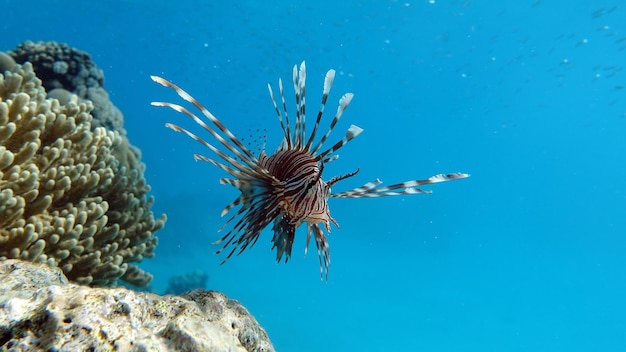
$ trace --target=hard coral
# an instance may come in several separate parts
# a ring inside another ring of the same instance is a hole
[[[122,113],[111,102],[108,94],[104,87],[104,72],[92,60],[88,53],[71,47],[67,44],[52,41],[48,42],[38,42],[26,41],[6,53],[19,64],[27,62],[31,63],[37,76],[41,79],[44,89],[51,95],[63,102],[59,95],[75,94],[81,100],[90,100],[93,104],[92,117],[92,127],[103,126],[110,130],[116,130],[125,136]]]
[[[130,147],[118,131],[109,131],[102,127],[91,128],[93,104],[87,99],[79,103],[71,100],[62,105],[58,100],[48,98],[30,63],[16,66],[0,75],[0,259],[16,258],[58,266],[70,280],[95,286],[112,286],[120,279],[138,286],[146,286],[152,277],[131,263],[153,256],[157,240],[153,233],[164,226],[165,216],[155,220],[150,208],[154,199],[146,197],[149,189],[143,177],[143,166],[134,156],[121,159],[115,156]]]

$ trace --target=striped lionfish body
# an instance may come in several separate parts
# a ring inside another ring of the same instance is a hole
[[[339,101],[339,106],[325,133],[319,137],[319,129],[326,102],[335,76],[335,70],[330,70],[326,73],[320,107],[311,130],[307,131],[305,91],[306,69],[304,61],[299,67],[293,66],[293,82],[295,93],[295,121],[290,121],[287,110],[282,81],[278,81],[281,107],[276,101],[272,87],[268,83],[268,89],[282,129],[283,137],[281,144],[271,156],[262,151],[256,156],[244,146],[230,130],[208,110],[189,94],[169,81],[156,76],[151,76],[152,80],[175,91],[181,98],[195,106],[206,119],[202,119],[181,105],[165,102],[153,102],[152,105],[169,107],[188,116],[210,134],[222,147],[217,147],[186,129],[171,123],[165,125],[175,131],[184,133],[204,145],[218,156],[218,160],[195,154],[194,159],[206,161],[227,172],[233,178],[221,178],[220,183],[235,186],[242,193],[223,209],[222,216],[239,205],[238,210],[227,220],[221,230],[230,225],[229,231],[214,244],[223,244],[217,253],[230,249],[222,264],[235,253],[239,254],[255,244],[261,232],[271,223],[274,234],[272,240],[278,263],[285,255],[285,263],[290,257],[296,229],[306,223],[307,227],[305,254],[312,235],[315,240],[319,258],[321,275],[327,278],[330,261],[329,247],[324,231],[329,233],[331,223],[337,226],[337,222],[331,217],[328,205],[328,198],[355,198],[388,196],[405,194],[430,193],[416,187],[423,185],[460,179],[470,176],[463,173],[439,174],[424,180],[414,180],[379,188],[381,181],[377,180],[345,192],[332,193],[331,188],[335,183],[355,175],[359,170],[324,181],[322,175],[325,164],[337,158],[336,152],[363,131],[359,126],[351,125],[342,139],[329,147],[325,147],[325,143],[354,96],[350,93],[344,94]]]

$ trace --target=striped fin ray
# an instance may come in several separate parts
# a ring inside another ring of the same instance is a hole
[[[299,76],[298,81],[301,95],[300,106],[299,106],[301,121],[300,130],[299,147],[302,148],[305,142],[306,130],[306,68],[304,60],[300,65]]]
[[[278,117],[281,127],[283,134],[283,141],[287,149],[291,149],[291,142],[290,129],[286,107],[283,93],[282,80],[279,79],[279,89],[283,102],[283,108],[285,112],[285,121],[283,121],[283,117],[281,112],[278,106],[274,96],[273,90],[270,84],[268,82],[268,88],[270,96]]]
[[[307,235],[307,248],[310,237],[311,232],[313,233],[315,238],[320,269],[320,278],[323,279],[325,274],[326,281],[328,281],[328,271],[330,264],[330,250],[328,242],[321,228],[318,224],[308,224]],[[305,252],[306,254],[306,247]]]
[[[293,71],[293,82],[295,94],[296,108],[296,121],[294,135],[295,140],[293,146],[297,149],[301,149],[304,142],[305,126],[305,91],[306,69],[305,63],[303,61],[300,66],[300,70],[298,72],[298,66],[294,64]]]
[[[316,155],[330,135],[335,126],[350,103],[353,97],[353,93],[346,93],[340,98],[338,107],[335,116],[334,116],[326,133],[322,137],[315,147],[310,151],[312,155]],[[319,156],[318,156],[318,161],[324,158]],[[360,132],[363,131],[359,127]],[[328,154],[327,151],[324,153]]]
[[[321,119],[324,111],[328,96],[334,80],[335,74],[335,70],[330,69],[326,74],[324,82],[322,99],[321,100],[321,105],[319,110],[317,116],[314,126],[308,141],[305,147],[306,151],[311,151],[311,146],[313,142],[320,124]]]
[[[275,184],[269,185],[264,182],[252,178],[247,180],[221,178],[219,183],[232,185],[241,191],[241,194],[233,201],[226,206],[222,211],[221,216],[225,216],[228,211],[241,203],[242,207],[223,224],[219,231],[223,231],[226,226],[241,215],[259,206],[267,210],[270,208],[278,208],[276,204],[273,204],[274,196],[277,185]],[[244,217],[239,220],[223,238],[213,243],[218,244],[232,234],[237,234],[247,225]]]
[[[283,104],[283,110],[285,114],[285,118],[287,130],[287,134],[288,138],[286,142],[287,142],[287,146],[290,150],[291,149],[293,145],[293,137],[289,134],[291,134],[291,127],[289,121],[288,114],[288,110],[286,105],[286,101],[284,93],[284,87],[282,81],[282,79],[279,79],[279,92],[281,96],[282,106]]]
[[[223,145],[249,165],[253,165],[259,162],[256,158],[236,137],[232,132],[207,109],[188,93],[174,84],[158,76],[150,76],[153,81],[174,90],[182,99],[192,104],[201,111],[203,115],[223,133],[224,133],[230,142],[229,142],[204,122],[188,110],[180,105],[164,102],[152,102],[151,105],[156,106],[166,106],[171,108],[188,116],[204,128]],[[234,147],[235,145],[239,150]]]
[[[234,220],[239,217],[239,219],[231,228],[226,235],[212,244],[222,244],[221,248],[214,254],[219,254],[232,244],[232,249],[220,264],[225,263],[236,251],[238,256],[249,246],[254,245],[262,231],[275,218],[280,215],[280,209],[276,204],[272,204],[263,199],[259,195],[254,203],[242,202],[242,207],[224,224],[223,228]]]
[[[214,146],[198,136],[184,128],[174,124],[166,123],[166,126],[174,131],[183,133],[187,135],[205,146],[229,163],[240,172],[249,174],[258,175],[257,169],[263,170],[254,165],[255,164],[249,165],[255,168],[245,166],[235,159],[221,151]],[[209,162],[225,170],[230,173],[227,169],[224,169],[221,165],[226,166],[214,160],[195,153],[194,158],[197,160],[201,160]],[[165,103],[161,106],[169,106],[174,104]],[[260,175],[267,175],[264,170]],[[243,158],[242,160],[246,161],[247,159]],[[236,153],[235,153],[238,157],[240,156]]]
[[[300,135],[299,131],[301,126],[300,105],[300,91],[298,81],[298,74],[297,65],[294,65],[293,69],[293,73],[292,77],[295,96],[295,102],[296,106],[295,110],[296,112],[296,117],[294,135],[294,148],[297,149],[299,148],[299,139]]]
[[[241,190],[246,190],[250,188],[250,182],[246,181],[243,181],[239,179],[234,179],[220,178],[220,184],[227,184],[237,188]],[[242,197],[240,196],[230,203],[222,210],[221,215],[222,216],[226,215],[231,209],[250,200],[250,197]],[[223,230],[225,223],[219,231]],[[236,213],[234,217],[239,216]]]
[[[213,242],[214,245],[220,244],[224,241],[228,239],[228,240],[220,249],[215,252],[215,254],[220,254],[237,236],[244,228],[246,226],[245,221],[245,217],[241,217],[231,228],[223,237]],[[250,206],[243,198],[239,197],[229,204],[225,209],[234,207],[241,204],[242,206],[237,212],[230,217],[228,219],[220,228],[218,231],[219,232],[223,231],[227,226],[229,224],[247,211]]]
[[[469,177],[469,174],[461,173],[454,173],[450,174],[438,174],[424,180],[415,180],[399,183],[384,187],[377,188],[382,182],[378,179],[372,182],[367,183],[362,186],[348,191],[330,194],[332,198],[361,198],[374,197],[391,196],[408,194],[431,193],[431,191],[425,191],[415,187],[427,184],[431,184],[456,180]]]
[[[296,228],[292,223],[292,218],[287,215],[280,214],[274,221],[272,229],[274,233],[272,240],[273,245],[272,249],[276,248],[276,260],[279,264],[283,256],[285,256],[285,264],[289,261],[295,236]]]
[[[271,222],[272,218],[269,214],[278,214],[279,208],[276,204],[267,201],[271,196],[271,191],[264,187],[260,187],[255,190],[258,192],[251,194],[245,190],[254,190],[254,182],[241,182],[224,178],[219,181],[223,184],[230,184],[242,190],[242,194],[232,202],[226,206],[222,212],[222,217],[229,210],[234,207],[241,204],[241,208],[226,221],[219,230],[221,232],[236,219],[239,218],[237,222],[233,224],[228,232],[221,238],[213,242],[213,244],[220,244],[224,241],[227,240],[215,254],[221,253],[232,241],[238,237],[243,238],[243,237],[250,238],[259,236],[263,228]],[[259,192],[260,188],[266,191]],[[240,240],[235,243],[241,243]],[[268,211],[267,215],[264,211]]]
[[[355,125],[351,125],[342,139],[336,143],[332,147],[316,156],[316,160],[321,160],[324,162],[328,162],[336,159],[337,158],[336,154],[335,156],[331,155],[349,142],[363,132],[363,129]]]
[[[242,243],[241,238],[245,237],[252,238],[260,235],[261,230],[255,231],[246,228],[249,216],[249,214],[246,214],[237,221],[223,237],[213,242],[214,245],[221,244],[226,240],[227,240],[220,249],[215,252],[215,254],[221,254],[235,239],[239,238],[240,239],[234,243]],[[236,219],[241,215],[247,212],[251,207],[250,205],[244,202],[236,202],[239,200],[237,199],[231,203],[236,204],[243,204],[241,208],[225,222],[219,230],[220,232],[224,230],[228,224],[232,223],[232,221]],[[268,221],[264,226],[270,223]],[[240,234],[243,230],[244,234]],[[228,259],[227,257],[224,262]]]
[[[199,154],[194,154],[194,159],[203,161],[208,162],[212,164],[225,171],[234,177],[244,180],[254,180],[258,179],[262,180],[266,183],[270,183],[273,181],[272,179],[259,174],[250,169],[244,167],[243,169],[235,168],[229,166],[225,164],[219,162],[215,160]]]

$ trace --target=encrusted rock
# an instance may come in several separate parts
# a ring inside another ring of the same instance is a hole
[[[120,288],[92,288],[69,283],[58,268],[17,260],[0,261],[0,348],[18,351],[233,351],[275,351],[265,331],[241,304],[216,291],[194,290],[180,296],[162,296]]]

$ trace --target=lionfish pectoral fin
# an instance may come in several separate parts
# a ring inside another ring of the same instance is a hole
[[[291,219],[287,216],[283,215],[279,215],[274,221],[273,229],[274,233],[272,241],[273,245],[272,249],[276,248],[276,261],[279,263],[285,253],[285,263],[288,261],[291,255],[292,247],[295,235],[296,227],[291,223]]]
[[[461,179],[470,177],[470,174],[458,172],[454,173],[446,174],[440,174],[432,176],[429,179],[430,183],[433,183],[442,182]]]
[[[458,173],[444,174],[438,174],[423,180],[413,180],[382,187],[377,187],[383,182],[377,179],[373,182],[369,182],[364,185],[344,192],[330,194],[332,198],[355,198],[376,197],[423,193],[424,194],[429,194],[433,191],[425,191],[418,188],[418,186],[456,180],[463,179],[469,177],[469,174],[457,172]]]

